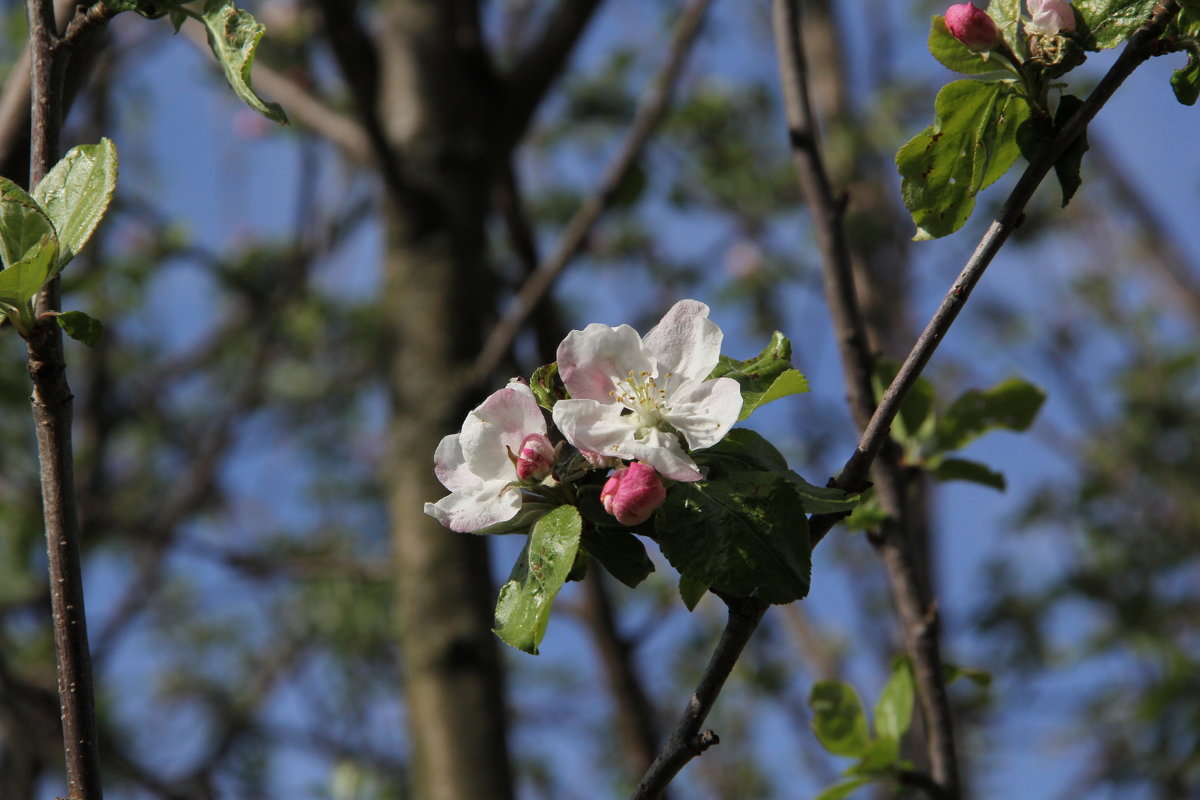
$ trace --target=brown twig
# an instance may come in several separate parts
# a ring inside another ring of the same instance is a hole
[[[38,446],[44,520],[47,540],[59,696],[62,716],[68,793],[75,800],[101,800],[102,792],[96,729],[93,680],[86,624],[71,440],[72,396],[66,378],[61,331],[52,319],[43,317],[28,339],[28,367],[33,383],[32,405]],[[63,111],[63,78],[70,49],[61,48],[51,0],[28,0],[32,71],[31,100],[32,127],[30,188],[37,186],[57,158]],[[58,279],[53,280],[38,296],[38,314],[58,308]]]
[[[867,427],[875,409],[871,380],[873,358],[867,347],[867,330],[859,307],[843,221],[843,204],[834,199],[818,140],[817,126],[810,110],[798,0],[775,0],[773,5],[775,34],[782,88],[796,173],[813,220],[822,252],[826,300],[834,322],[852,412],[861,431]],[[906,652],[913,661],[916,688],[924,715],[927,747],[934,781],[949,799],[959,797],[959,777],[949,702],[940,656],[936,605],[931,602],[930,587],[923,586],[914,553],[912,517],[908,501],[908,480],[895,452],[890,449],[875,464],[877,495],[888,520],[873,540],[881,555],[900,620]]]
[[[659,797],[674,777],[687,763],[717,741],[715,735],[700,729],[732,670],[766,610],[767,605],[756,599],[729,599],[729,618],[721,637],[694,693],[670,737],[632,795],[632,800],[649,800]]]
[[[648,140],[664,117],[683,66],[700,29],[711,0],[692,0],[680,18],[667,59],[654,80],[617,153],[601,177],[598,187],[586,200],[568,223],[554,249],[521,287],[510,306],[491,331],[472,368],[468,383],[483,381],[496,369],[526,320],[572,259],[582,250],[593,227],[612,202],[623,179],[636,164]]]

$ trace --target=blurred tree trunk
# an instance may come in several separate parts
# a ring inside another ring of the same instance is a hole
[[[432,471],[432,454],[441,437],[459,429],[464,411],[482,398],[455,398],[451,382],[465,371],[480,347],[483,321],[491,300],[484,260],[484,232],[492,159],[486,134],[498,99],[479,49],[475,3],[446,0],[398,0],[386,6],[379,37],[379,126],[396,161],[386,206],[386,276],[384,306],[392,339],[390,453],[385,476],[397,569],[397,600],[416,797],[426,800],[503,800],[513,795],[507,748],[501,671],[495,639],[491,633],[493,596],[485,539],[447,531],[423,512],[423,504],[444,494]]]

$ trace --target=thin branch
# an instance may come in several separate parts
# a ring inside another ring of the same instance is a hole
[[[811,213],[822,250],[826,298],[834,321],[852,412],[861,432],[868,425],[875,407],[871,382],[873,358],[867,347],[867,332],[858,303],[842,215],[843,203],[835,202],[817,138],[817,128],[810,109],[798,0],[774,0],[773,18],[783,94],[797,175]],[[913,662],[915,681],[926,725],[926,743],[934,780],[948,798],[959,797],[959,778],[949,701],[941,662],[936,608],[920,578],[913,547],[914,540],[908,480],[892,447],[875,464],[877,495],[888,518],[874,542],[882,557],[900,621],[906,651]]]
[[[729,618],[718,644],[688,705],[663,748],[632,795],[632,800],[649,800],[659,797],[674,777],[691,759],[719,741],[714,733],[700,729],[742,652],[749,641],[767,608],[766,604],[753,598],[728,600]]]
[[[833,320],[852,414],[860,429],[865,428],[875,408],[871,379],[872,361],[864,320],[858,304],[844,222],[845,198],[835,199],[820,151],[818,128],[812,112],[807,86],[798,5],[797,0],[776,0],[773,4],[773,24],[791,151],[798,179],[811,216],[822,258],[824,291]]]
[[[93,679],[86,624],[71,440],[72,396],[66,378],[61,331],[53,320],[42,318],[28,338],[28,367],[34,386],[31,400],[38,446],[44,520],[47,542],[59,698],[61,707],[68,793],[76,800],[102,800],[99,754],[97,743]],[[70,49],[60,47],[52,0],[28,0],[32,73],[31,96],[32,138],[30,164],[30,188],[35,187],[57,159],[64,106],[64,77]],[[58,281],[56,277],[38,296],[38,313],[58,309]]]
[[[692,0],[678,23],[667,59],[654,80],[617,153],[605,171],[596,190],[588,197],[567,225],[553,251],[522,286],[508,309],[491,331],[471,370],[469,382],[482,382],[497,368],[526,320],[573,258],[582,250],[593,227],[612,202],[622,181],[638,161],[648,140],[666,114],[678,78],[700,30],[711,0]]]

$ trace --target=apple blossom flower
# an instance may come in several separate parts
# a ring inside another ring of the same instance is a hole
[[[708,317],[708,306],[692,299],[677,302],[643,339],[628,325],[613,327],[593,323],[582,331],[571,331],[557,349],[558,372],[572,398],[558,401],[553,408],[554,421],[567,440],[582,451],[644,462],[669,479],[684,481],[700,480],[702,474],[684,449],[702,449],[718,443],[738,418],[742,403],[739,384],[731,378],[706,379],[718,362],[723,333]]]
[[[1074,12],[1068,0],[1028,0],[1027,7],[1032,19],[1025,23],[1025,30],[1045,36],[1055,36],[1062,32],[1071,32],[1075,30],[1076,24]]]
[[[948,7],[944,15],[947,30],[956,38],[973,51],[989,51],[999,44],[1001,40],[1000,33],[995,23],[987,13],[969,2],[965,2]]]
[[[434,452],[435,472],[439,480],[452,493],[437,502],[425,504],[424,511],[452,530],[460,532],[471,532],[513,518],[521,508],[522,496],[518,483],[522,480],[517,464],[528,443],[537,435],[545,438],[546,428],[545,419],[528,386],[515,381],[491,395],[469,413],[459,433],[444,437]]]
[[[665,500],[666,489],[654,468],[641,462],[634,462],[617,470],[607,480],[601,492],[600,499],[604,509],[622,525],[631,526],[645,522]]]

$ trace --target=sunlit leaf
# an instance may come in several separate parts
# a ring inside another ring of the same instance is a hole
[[[821,745],[829,752],[835,755],[857,757],[865,755],[872,744],[864,708],[857,694],[851,686],[841,681],[826,680],[815,683],[810,693],[809,704],[813,714],[812,727]]]
[[[222,67],[228,83],[237,95],[250,107],[269,119],[286,125],[288,121],[286,114],[278,104],[265,101],[254,92],[251,83],[251,72],[257,46],[265,31],[265,27],[248,12],[237,8],[231,0],[206,0],[201,18],[207,29],[209,45]]]
[[[1007,380],[988,390],[971,390],[959,397],[939,418],[935,438],[937,452],[949,452],[957,450],[984,433],[997,428],[1023,432],[1031,425],[1045,399],[1045,391],[1023,380],[1014,378]]]
[[[72,338],[90,347],[95,347],[103,333],[103,323],[81,311],[70,311],[56,315],[55,319],[60,328]]]
[[[104,138],[99,144],[75,146],[51,169],[34,190],[33,197],[39,203],[55,226],[59,240],[59,270],[78,253],[92,236],[108,208],[115,190],[118,176],[118,159],[116,147],[111,140]]]
[[[574,506],[563,505],[544,516],[534,526],[528,541],[517,560],[507,582],[501,588],[495,612],[495,633],[508,644],[531,654],[536,654],[547,627],[553,600],[570,574],[579,544],[582,520]]]
[[[32,248],[42,246],[43,237],[57,238],[54,225],[35,199],[14,182],[6,178],[0,178],[0,259],[5,267],[9,267],[24,259]]]
[[[739,421],[747,418],[756,409],[772,401],[789,395],[808,392],[809,386],[804,376],[791,366],[791,342],[782,334],[776,331],[767,347],[756,357],[743,361],[737,361],[723,355],[710,377],[730,377],[740,383],[743,400]]]
[[[939,238],[958,230],[969,217],[974,207],[976,194],[1003,175],[1013,164],[1020,152],[1016,132],[1029,116],[1029,105],[1010,82],[986,82],[960,79],[942,88],[935,102],[935,122],[898,150],[896,161],[901,177],[902,197],[917,227],[916,240]]]

